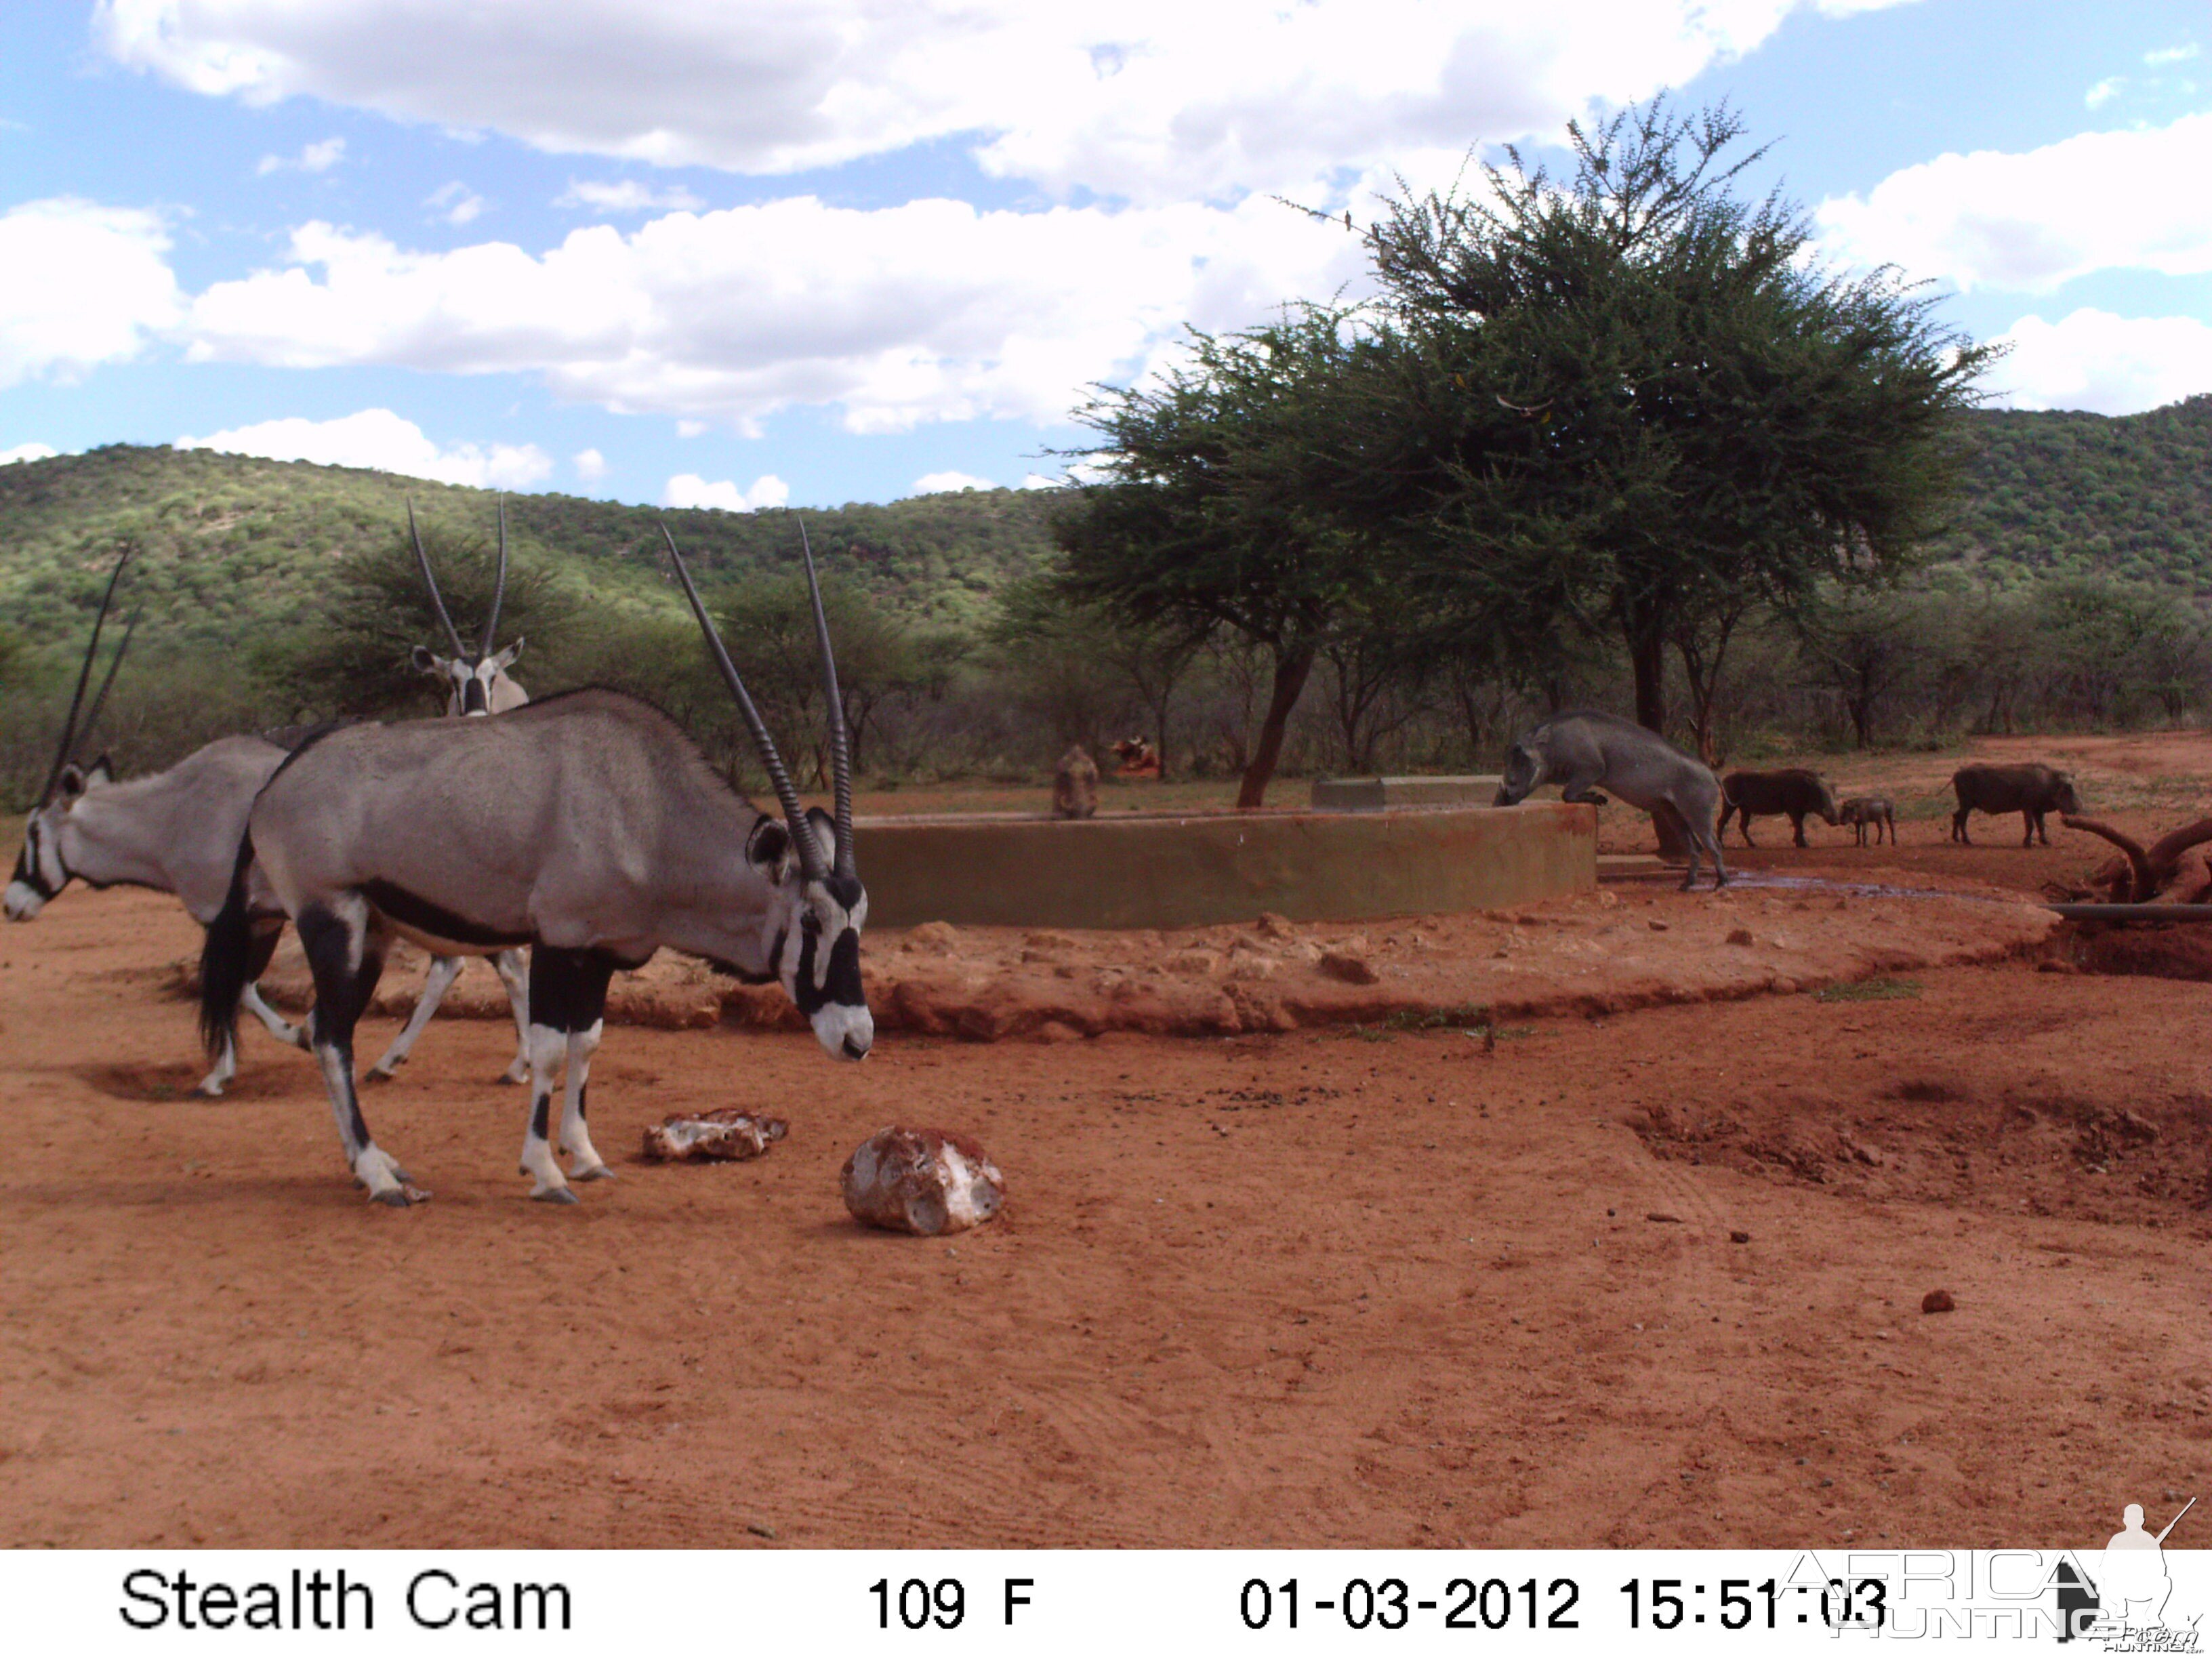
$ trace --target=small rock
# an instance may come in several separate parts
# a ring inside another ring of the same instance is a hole
[[[1072,935],[1061,932],[1037,931],[1026,934],[1024,940],[1024,946],[1030,950],[1046,951],[1060,951],[1075,949],[1078,942]]]
[[[785,1120],[756,1116],[731,1107],[698,1115],[673,1115],[643,1132],[643,1156],[651,1162],[745,1161],[763,1155],[771,1144],[784,1138],[788,1128]]]
[[[1256,921],[1256,930],[1262,937],[1279,940],[1295,938],[1296,927],[1286,918],[1277,913],[1262,913]]]
[[[845,1206],[856,1218],[871,1225],[923,1236],[962,1231],[991,1219],[1004,1204],[1005,1178],[977,1143],[967,1137],[937,1130],[886,1127],[861,1145],[845,1163],[842,1177]]]
[[[1671,1212],[1655,1211],[1647,1213],[1647,1222],[1680,1224],[1681,1218]]]
[[[759,1522],[748,1523],[747,1530],[755,1535],[772,1540],[777,1537],[776,1530],[772,1526]]]
[[[1953,1311],[1955,1308],[1954,1299],[1946,1289],[1936,1289],[1928,1292],[1922,1300],[1921,1305],[1923,1314],[1931,1315]]]
[[[1650,930],[1656,932],[1663,932],[1669,931],[1670,924],[1665,921],[1656,919],[1652,919],[1648,921],[1648,926]]]
[[[1730,931],[1727,936],[1727,943],[1734,945],[1748,946],[1753,944],[1753,936],[1748,928],[1738,927]]]
[[[1729,1234],[1730,1242],[1738,1244],[1746,1244],[1751,1242],[1752,1235],[1746,1230],[1732,1230]]]
[[[2054,959],[2046,959],[2037,965],[2038,973],[2049,975],[2069,975],[2077,974],[2079,970],[2075,963],[2068,961]]]
[[[1770,988],[1775,994],[1790,995],[1796,994],[1799,988],[1796,981],[1790,977],[1778,975],[1770,981]]]
[[[1249,955],[1239,952],[1237,956],[1229,976],[1231,980],[1240,981],[1258,981],[1272,977],[1279,965],[1274,958],[1255,954]]]
[[[931,921],[914,927],[908,934],[908,943],[911,948],[932,954],[950,955],[957,950],[960,941],[959,933],[951,924],[941,921]]]
[[[1212,976],[1220,967],[1221,957],[1212,951],[1192,950],[1179,952],[1170,959],[1167,964],[1170,972],[1180,976],[1201,978]]]
[[[1347,951],[1326,951],[1320,957],[1318,964],[1322,973],[1340,981],[1358,985],[1368,985],[1378,982],[1380,976],[1374,966],[1364,957]]]
[[[1606,890],[1600,890],[1597,895],[1596,902],[1602,908],[1616,908],[1620,902],[1618,896],[1614,893]]]

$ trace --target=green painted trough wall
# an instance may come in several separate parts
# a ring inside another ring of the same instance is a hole
[[[1591,806],[1529,800],[1516,807],[1352,812],[1115,816],[1078,821],[1009,816],[861,819],[855,826],[855,855],[869,895],[869,925],[900,928],[937,920],[960,925],[1077,928],[1168,928],[1251,921],[1267,911],[1297,921],[1336,921],[1467,911],[1523,903],[1595,887],[1596,813]]]

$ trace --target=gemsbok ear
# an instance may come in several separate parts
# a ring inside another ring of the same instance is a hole
[[[517,659],[524,648],[525,640],[519,636],[510,646],[500,653],[494,659],[495,667],[502,671],[511,666]]]
[[[757,823],[748,838],[745,851],[747,860],[771,882],[780,881],[790,858],[790,839],[785,826],[777,820],[764,816]]]
[[[114,781],[114,773],[111,757],[103,752],[85,774],[84,783],[88,788],[95,784],[102,786],[111,785]]]
[[[418,672],[428,674],[435,674],[441,672],[441,665],[438,659],[426,647],[417,645],[411,647],[410,659],[413,665]]]
[[[57,782],[58,794],[65,805],[71,805],[84,793],[87,783],[86,774],[76,764],[71,763],[63,766]]]

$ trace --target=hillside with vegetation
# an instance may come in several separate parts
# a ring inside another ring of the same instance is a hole
[[[2116,418],[2081,412],[1981,411],[1966,418],[1974,453],[1954,530],[1929,548],[1935,562],[1966,566],[1992,582],[2008,585],[2031,574],[2087,575],[2170,585],[2212,595],[2212,393],[2142,414]]]
[[[295,625],[332,601],[332,563],[397,544],[411,498],[426,538],[465,545],[488,540],[495,520],[494,493],[362,470],[156,447],[118,446],[0,468],[0,614],[33,644],[79,631],[117,547],[127,540],[140,549],[131,592],[146,609],[146,635],[202,644],[237,644],[263,624]],[[1050,492],[994,489],[808,512],[808,532],[821,564],[903,623],[944,628],[980,627],[999,586],[1034,569],[1048,549]],[[697,573],[707,578],[793,571],[799,564],[797,534],[787,515],[634,507],[556,494],[508,496],[510,540],[517,562],[547,566],[593,602],[647,606],[668,602],[659,526],[665,520]]]

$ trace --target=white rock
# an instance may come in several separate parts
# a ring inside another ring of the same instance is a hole
[[[861,1145],[846,1162],[842,1173],[844,1202],[855,1218],[874,1226],[924,1236],[965,1231],[990,1219],[1005,1202],[1005,1179],[977,1143],[964,1136],[933,1130],[886,1127]]]

